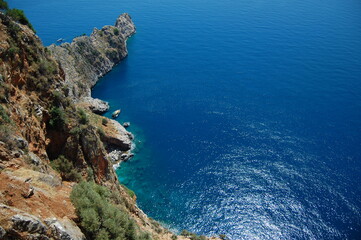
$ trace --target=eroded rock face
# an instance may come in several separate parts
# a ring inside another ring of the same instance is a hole
[[[129,15],[125,13],[119,16],[114,26],[105,26],[101,29],[97,29],[95,28],[90,36],[83,36],[75,38],[72,43],[66,43],[59,45],[61,46],[52,45],[47,48],[52,52],[52,54],[58,61],[65,74],[65,84],[68,88],[68,95],[76,99],[80,99],[82,97],[90,97],[91,89],[96,83],[98,79],[111,70],[114,65],[118,63],[127,56],[126,40],[135,33],[135,27]]]
[[[109,109],[109,104],[106,102],[102,100],[95,98],[90,97],[87,97],[83,98],[79,101],[83,102],[83,105],[88,108],[93,112],[97,114],[102,114],[108,111]]]
[[[11,220],[13,221],[13,228],[18,231],[22,232],[35,233],[43,234],[46,232],[47,228],[41,221],[41,220],[34,216],[29,214],[18,214],[13,216]]]
[[[72,221],[67,218],[66,218],[59,220],[55,218],[51,218],[51,219],[44,220],[49,227],[54,238],[58,240],[81,240],[86,239],[84,235],[81,231],[78,226],[75,225]]]
[[[133,135],[124,128],[121,124],[114,120],[107,120],[110,122],[108,123],[109,127],[105,130],[105,135],[102,137],[104,141],[108,144],[112,145],[122,151],[127,151],[131,149],[132,144],[131,140],[133,139]]]

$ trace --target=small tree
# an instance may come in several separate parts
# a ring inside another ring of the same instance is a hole
[[[61,155],[56,159],[51,162],[51,166],[60,173],[63,180],[75,181],[78,182],[81,180],[81,176],[76,170],[74,167],[73,163],[63,156]]]

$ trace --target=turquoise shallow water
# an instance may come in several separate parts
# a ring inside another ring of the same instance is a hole
[[[132,122],[130,130],[136,134],[137,156],[117,170],[121,181],[136,192],[139,206],[149,215],[175,230],[187,229],[206,235],[225,233],[232,239],[361,239],[361,233],[361,37],[361,2],[354,0],[305,0],[205,1],[199,0],[111,1],[19,1],[9,1],[11,6],[24,9],[46,45],[61,37],[68,39],[106,24],[112,24],[120,13],[127,12],[131,14],[137,27],[137,34],[128,41],[129,57],[98,83],[93,92],[94,96],[110,101],[112,109],[123,108],[119,120]]]

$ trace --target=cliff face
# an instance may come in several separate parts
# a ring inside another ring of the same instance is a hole
[[[0,11],[0,239],[95,239],[87,227],[88,223],[97,225],[101,220],[99,213],[88,215],[76,208],[70,198],[76,182],[83,181],[94,182],[105,187],[106,190],[98,190],[107,201],[113,212],[106,213],[121,216],[129,223],[121,234],[127,239],[161,239],[190,239],[182,236],[177,237],[149,218],[136,206],[135,198],[128,189],[120,185],[113,168],[111,159],[116,160],[130,154],[132,134],[128,132],[117,122],[93,113],[94,109],[105,106],[100,100],[95,100],[90,97],[90,90],[96,81],[127,55],[126,42],[127,38],[136,32],[129,15],[124,14],[119,17],[114,26],[105,26],[101,30],[95,29],[91,35],[76,38],[73,42],[44,48],[36,35],[28,27],[15,22]],[[95,230],[99,236],[106,237],[100,239],[112,239],[114,226]],[[104,223],[99,225],[110,225],[109,220]],[[85,202],[77,201],[78,207]]]
[[[96,101],[90,98],[91,93],[91,89],[101,77],[112,69],[114,65],[118,63],[127,56],[126,40],[135,33],[135,27],[129,15],[127,14],[122,14],[117,19],[114,26],[105,26],[100,30],[95,28],[90,36],[83,36],[75,38],[72,43],[65,43],[58,46],[52,45],[48,48],[51,52],[53,56],[57,59],[65,73],[65,86],[68,88],[66,94],[77,101],[82,101],[88,103],[95,111],[99,111],[99,106],[105,105],[98,100]]]
[[[108,149],[116,149],[122,154],[127,153],[130,149],[132,135],[119,124],[81,108],[80,98],[90,94],[90,87],[94,85],[98,78],[107,72],[127,54],[125,41],[135,30],[129,16],[125,14],[119,17],[115,26],[107,26],[100,30],[95,30],[90,37],[82,37],[75,39],[73,43],[50,47],[51,51],[43,47],[39,39],[28,27],[15,22],[0,11],[0,239],[84,239],[88,237],[78,225],[80,220],[70,199],[70,194],[76,181],[86,179],[107,187],[122,203],[119,209],[123,209],[137,224],[140,230],[148,233],[152,236],[159,235],[155,230],[154,224],[137,208],[134,200],[119,183],[108,156]],[[163,235],[167,234],[163,228]]]

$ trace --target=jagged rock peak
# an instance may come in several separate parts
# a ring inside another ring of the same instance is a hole
[[[90,36],[83,36],[75,38],[71,43],[64,43],[59,46],[54,45],[54,44],[48,47],[52,54],[59,63],[64,72],[65,78],[65,86],[68,90],[68,95],[77,101],[84,97],[90,97],[91,93],[91,88],[95,85],[99,78],[108,72],[123,59],[127,56],[126,40],[137,31],[136,30],[129,14],[124,13],[118,17],[114,26],[105,26],[101,29],[94,29]]]

